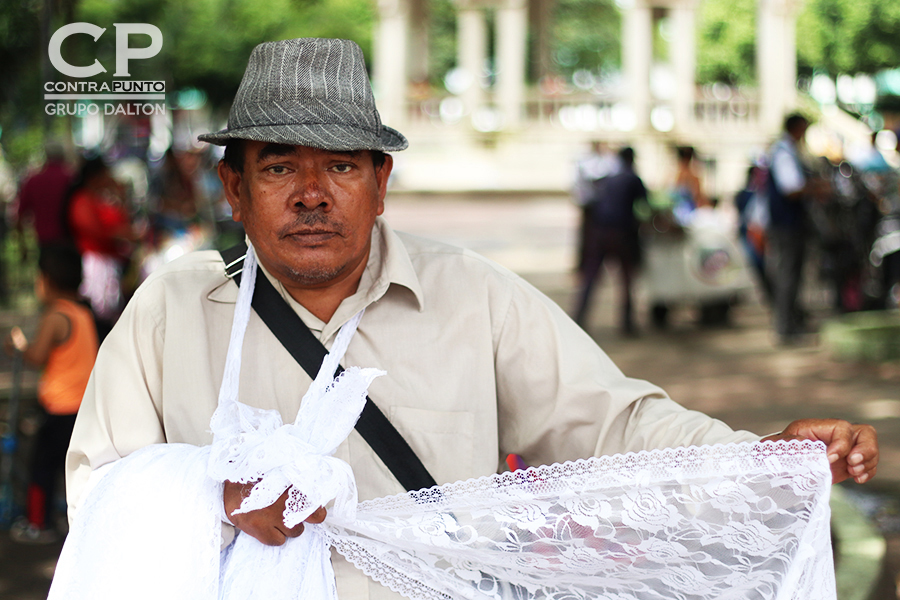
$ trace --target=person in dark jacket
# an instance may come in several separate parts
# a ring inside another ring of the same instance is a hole
[[[621,168],[619,172],[599,180],[595,184],[594,196],[590,204],[589,219],[586,228],[583,265],[580,274],[580,291],[574,318],[582,327],[586,326],[593,288],[599,283],[604,263],[610,258],[618,262],[621,281],[621,303],[620,326],[622,332],[628,336],[636,333],[633,316],[632,287],[634,276],[639,263],[640,251],[637,220],[634,213],[634,203],[647,197],[645,185],[634,170],[634,150],[627,146],[619,152]]]

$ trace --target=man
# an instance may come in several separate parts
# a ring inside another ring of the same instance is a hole
[[[808,230],[808,216],[805,204],[822,194],[824,189],[822,180],[809,177],[800,158],[800,148],[810,122],[800,114],[791,114],[786,118],[782,137],[775,143],[770,151],[770,174],[768,186],[770,217],[767,233],[771,258],[771,277],[774,293],[773,311],[775,333],[780,344],[792,344],[802,340],[805,329],[805,313],[799,301]]]
[[[319,340],[330,346],[338,329],[362,308],[367,308],[343,364],[382,368],[389,374],[374,381],[368,392],[439,483],[494,473],[506,453],[519,453],[531,465],[654,447],[759,439],[671,402],[660,388],[624,376],[608,357],[552,302],[515,275],[470,252],[394,232],[381,217],[393,158],[382,153],[406,148],[406,138],[379,122],[359,47],[348,41],[304,39],[263,44],[255,49],[231,111],[227,129],[200,139],[227,146],[219,171],[235,219],[243,222],[265,276]],[[143,283],[102,348],[79,415],[68,458],[70,504],[74,512],[89,472],[149,444],[183,442],[197,445],[210,444],[209,424],[222,378],[238,287],[226,276],[223,261],[215,252],[199,252],[164,267]],[[310,379],[254,313],[245,332],[239,400],[253,406],[280,410],[285,422],[293,421]],[[837,421],[806,421],[792,424],[783,436],[820,437],[830,444],[835,481],[851,476],[862,482],[874,475],[878,455],[873,429]],[[403,487],[355,431],[335,454],[352,465],[362,500],[402,492]],[[224,511],[237,528],[266,543],[277,545],[303,528],[287,529],[281,519],[285,496],[267,509],[236,516],[231,513],[247,487],[225,484]],[[336,556],[335,569],[340,598],[399,598]]]
[[[587,154],[579,158],[576,165],[573,189],[573,199],[575,203],[581,210],[581,217],[577,253],[577,272],[582,272],[585,266],[587,248],[592,245],[591,209],[592,205],[597,198],[597,191],[598,183],[605,178],[618,172],[620,168],[618,156],[604,143],[597,140],[590,143],[590,148]]]
[[[15,222],[17,230],[23,231],[25,222],[32,222],[40,246],[66,240],[67,234],[64,228],[63,203],[72,180],[72,176],[65,162],[64,152],[61,145],[51,142],[45,146],[46,161],[43,167],[24,181],[19,193]]]
[[[586,326],[592,291],[601,278],[602,268],[607,258],[614,258],[619,263],[621,295],[620,331],[625,335],[634,335],[636,331],[633,316],[631,289],[634,274],[639,262],[640,253],[637,220],[634,213],[634,206],[637,201],[646,198],[646,189],[641,179],[634,171],[634,152],[631,147],[621,149],[618,155],[621,170],[595,182],[596,197],[589,207],[583,264],[581,270],[581,287],[575,320],[582,328]]]

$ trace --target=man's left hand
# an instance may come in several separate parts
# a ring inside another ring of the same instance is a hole
[[[301,535],[304,529],[303,522],[289,529],[284,522],[284,512],[289,490],[285,491],[275,503],[270,506],[244,513],[234,514],[251,491],[255,483],[242,484],[225,480],[223,490],[223,499],[225,510],[231,522],[235,527],[266,545],[279,546],[285,543],[287,539]],[[325,507],[320,507],[304,521],[317,524],[324,521],[327,513]]]
[[[835,419],[801,419],[791,423],[781,433],[766,437],[762,441],[772,441],[794,439],[805,439],[821,441],[826,444],[828,457],[831,464],[833,483],[840,483],[851,476],[857,483],[864,483],[875,477],[879,455],[876,430],[868,425],[852,424],[846,421]]]

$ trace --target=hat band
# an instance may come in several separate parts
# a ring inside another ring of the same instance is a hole
[[[341,101],[328,103],[316,98],[310,98],[247,103],[238,110],[232,110],[228,120],[229,129],[233,128],[238,129],[251,126],[284,125],[341,125],[354,127],[376,133],[380,131],[381,121],[376,109],[372,106],[362,107]]]

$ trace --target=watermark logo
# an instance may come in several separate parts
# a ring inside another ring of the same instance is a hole
[[[165,81],[138,81],[118,78],[130,78],[130,61],[154,58],[162,50],[163,34],[157,26],[144,23],[115,23],[115,70],[110,81],[49,81],[44,83],[45,112],[50,115],[72,115],[99,114],[101,110],[107,115],[142,115],[165,114]],[[73,79],[84,79],[98,76],[109,71],[96,57],[91,65],[73,65],[63,56],[62,47],[65,40],[74,34],[88,34],[96,43],[107,30],[91,23],[79,22],[63,26],[54,33],[49,42],[48,51],[50,62],[57,71]],[[131,47],[130,36],[134,34],[149,36],[150,44],[144,47]]]

